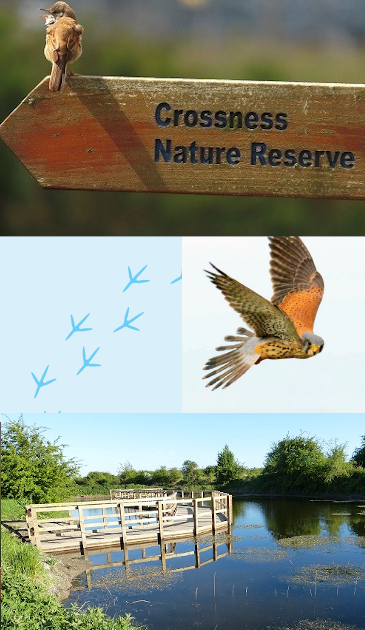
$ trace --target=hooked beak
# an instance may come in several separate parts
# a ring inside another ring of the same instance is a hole
[[[46,13],[49,13],[50,11],[50,9],[44,9],[42,8],[38,10],[42,11]]]
[[[320,352],[320,348],[321,347],[312,345],[313,356],[314,355],[315,355]]]

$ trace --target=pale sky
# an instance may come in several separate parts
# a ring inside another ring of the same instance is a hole
[[[365,306],[365,294],[363,290],[365,275],[365,238],[302,237],[312,255],[317,269],[324,277],[325,291],[315,322],[314,331],[324,339],[325,347],[321,354],[306,360],[292,360],[266,361],[253,367],[229,388],[212,391],[205,386],[203,367],[206,361],[217,354],[214,348],[225,344],[224,337],[236,333],[237,328],[245,325],[239,315],[229,305],[221,293],[208,279],[202,269],[209,269],[209,260],[226,273],[266,298],[271,299],[272,290],[269,272],[269,247],[267,238],[236,237],[183,238],[183,412],[301,412],[360,412],[365,410],[364,383],[364,367],[365,337],[363,333]]]
[[[356,448],[361,445],[361,436],[365,434],[365,414],[188,414],[34,414],[24,413],[25,424],[48,427],[44,437],[52,441],[60,435],[60,444],[69,444],[64,455],[82,460],[82,476],[93,470],[116,473],[120,464],[129,461],[136,470],[153,470],[164,464],[168,469],[175,466],[180,468],[185,459],[196,461],[201,468],[216,463],[218,453],[227,443],[239,462],[249,467],[261,467],[273,443],[285,438],[288,433],[293,437],[303,432],[310,437],[314,436],[326,443],[337,439],[340,444],[347,443],[347,454],[350,458]],[[17,419],[20,413],[8,413],[10,419]],[[2,416],[3,423],[6,418]]]

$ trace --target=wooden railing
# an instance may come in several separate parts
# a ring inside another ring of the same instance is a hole
[[[131,536],[135,539],[149,529],[155,531],[160,541],[164,541],[166,537],[171,538],[179,527],[179,533],[190,532],[195,536],[203,531],[207,532],[207,515],[209,530],[215,535],[218,526],[226,523],[230,531],[232,523],[232,497],[227,494],[215,491],[208,496],[178,499],[176,493],[164,496],[132,498],[109,501],[90,501],[78,503],[38,504],[26,506],[26,517],[29,539],[35,545],[42,549],[42,541],[65,534],[78,538],[84,550],[88,547],[93,534],[120,535],[121,545],[131,541]],[[47,513],[48,518],[39,518],[39,513]],[[96,514],[86,514],[90,510],[97,510]],[[211,514],[211,526],[209,522],[209,509]],[[63,546],[58,539],[59,547]]]
[[[126,499],[145,498],[161,496],[164,494],[164,489],[161,487],[154,488],[134,489],[110,489],[110,500],[121,499]]]

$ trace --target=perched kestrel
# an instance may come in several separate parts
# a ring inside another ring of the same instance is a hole
[[[221,290],[226,300],[241,316],[245,323],[253,328],[254,332],[238,327],[237,336],[225,336],[226,341],[235,342],[233,345],[218,347],[217,351],[229,351],[222,355],[211,358],[205,365],[204,370],[214,370],[202,378],[209,378],[219,374],[206,385],[216,389],[223,385],[223,389],[229,386],[240,377],[253,365],[265,359],[308,358],[320,353],[325,345],[323,339],[313,333],[314,320],[324,292],[323,278],[317,271],[310,253],[299,237],[269,237],[271,254],[270,271],[274,292],[270,302],[212,265],[216,272],[208,271],[208,276],[213,284]]]

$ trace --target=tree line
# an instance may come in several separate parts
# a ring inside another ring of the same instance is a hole
[[[316,438],[303,434],[294,437],[288,436],[273,444],[266,456],[263,468],[251,469],[238,462],[227,444],[218,452],[216,463],[202,468],[194,461],[186,459],[180,468],[161,466],[155,470],[136,470],[129,461],[121,463],[116,474],[102,471],[92,471],[84,477],[79,476],[80,462],[75,458],[66,458],[64,451],[66,445],[59,443],[59,439],[52,442],[45,437],[45,428],[27,425],[21,415],[18,420],[9,420],[4,425],[1,449],[2,464],[1,477],[3,498],[13,498],[23,504],[63,501],[82,494],[109,494],[110,488],[136,488],[157,486],[166,488],[207,489],[219,488],[251,492],[336,492],[365,494],[365,435],[360,438],[361,442],[348,462],[346,458],[346,445],[334,441],[326,446]]]

